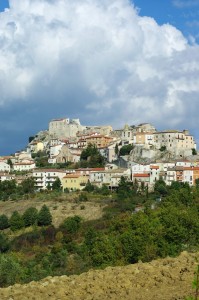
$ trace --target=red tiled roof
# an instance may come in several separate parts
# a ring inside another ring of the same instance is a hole
[[[196,170],[199,170],[199,167],[183,167],[183,170],[194,170],[192,171]]]
[[[65,173],[66,171],[65,170],[57,169],[38,169],[36,168],[32,171],[34,172],[38,172],[36,173],[41,172],[39,173],[44,172],[52,172],[57,173],[57,172],[61,173]]]
[[[150,177],[150,174],[143,174],[145,173],[137,174],[139,173],[135,174],[134,173],[133,177]]]
[[[62,178],[78,178],[82,175],[76,174],[67,174],[67,175]]]
[[[79,171],[103,171],[106,169],[104,168],[81,168],[74,170],[78,172]]]

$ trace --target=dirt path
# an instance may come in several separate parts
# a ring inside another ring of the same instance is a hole
[[[45,300],[49,299],[56,300],[60,300],[64,299],[71,300],[104,300],[108,299],[121,300],[182,300],[193,293],[192,287],[192,283],[196,266],[196,257],[199,258],[199,253],[191,254],[184,252],[177,258],[169,258],[153,261],[150,263],[140,263],[123,267],[109,267],[104,270],[91,270],[78,276],[74,276],[48,277],[39,282],[32,282],[26,285],[15,285],[11,287],[0,290],[0,300]]]

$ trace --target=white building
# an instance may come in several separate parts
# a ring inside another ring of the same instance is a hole
[[[149,173],[150,171],[150,164],[134,164],[132,167],[132,177],[133,175],[133,174],[140,173]]]
[[[104,184],[108,186],[110,189],[115,188],[117,187],[120,181],[122,176],[126,178],[126,179],[130,181],[131,179],[131,170],[129,169],[111,169],[113,170],[108,170],[91,172],[89,178],[89,179],[91,183],[100,187]]]
[[[34,169],[35,168],[35,164],[34,162],[28,163],[24,163],[20,162],[22,163],[17,163],[13,164],[13,170],[16,171],[29,171]]]
[[[44,190],[48,188],[46,187],[51,187],[53,183],[57,178],[57,176],[60,180],[66,175],[66,171],[65,171],[58,169],[35,169],[33,172],[33,177],[35,181],[35,188],[38,190]]]
[[[10,165],[2,161],[0,161],[0,171],[5,172],[10,172]]]

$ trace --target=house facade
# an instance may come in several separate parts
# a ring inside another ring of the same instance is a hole
[[[44,190],[48,188],[51,188],[54,181],[58,178],[61,180],[66,175],[66,171],[65,171],[58,169],[34,169],[33,172],[33,176],[35,183],[35,188],[38,190]]]

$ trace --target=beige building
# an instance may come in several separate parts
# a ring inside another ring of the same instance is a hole
[[[148,123],[144,123],[137,126],[129,126],[126,124],[122,132],[122,144],[126,144],[124,143],[126,142],[134,144],[138,144],[147,145],[147,144],[152,145],[154,141],[153,140],[153,133],[157,131],[156,130],[154,126]]]
[[[49,122],[49,134],[51,138],[62,138],[62,139],[70,137],[76,137],[77,132],[82,131],[85,127],[81,125],[79,119],[73,119],[71,120],[67,118],[68,119],[64,119],[55,119]]]
[[[63,145],[59,153],[56,157],[56,162],[59,163],[71,162],[75,163],[79,161],[80,160],[80,156],[82,151],[82,149],[71,148],[70,149],[68,145]]]
[[[71,191],[82,190],[86,185],[89,179],[89,175],[83,175],[76,173],[72,173],[74,174],[68,174],[61,179],[63,190],[68,189]]]
[[[96,135],[92,135],[86,138],[87,146],[88,144],[92,144],[94,145],[98,148],[100,148],[107,147],[113,140],[113,138],[111,137],[98,134],[94,134]]]
[[[165,146],[167,150],[176,152],[176,153],[181,151],[179,150],[189,150],[196,149],[196,144],[194,139],[193,136],[191,136],[187,130],[180,131],[174,130],[170,130],[166,131],[158,132],[154,133],[154,141],[157,149],[159,149],[163,146]]]
[[[89,179],[91,183],[100,187],[104,184],[108,186],[111,189],[116,188],[118,185],[120,181],[122,176],[126,178],[126,179],[130,181],[131,179],[131,173],[130,169],[125,169],[119,168],[121,169],[112,169],[108,170],[91,172],[90,175]]]
[[[22,162],[20,163],[14,163],[13,166],[13,170],[16,171],[29,171],[34,169],[35,167],[35,162],[28,163],[24,163]]]

